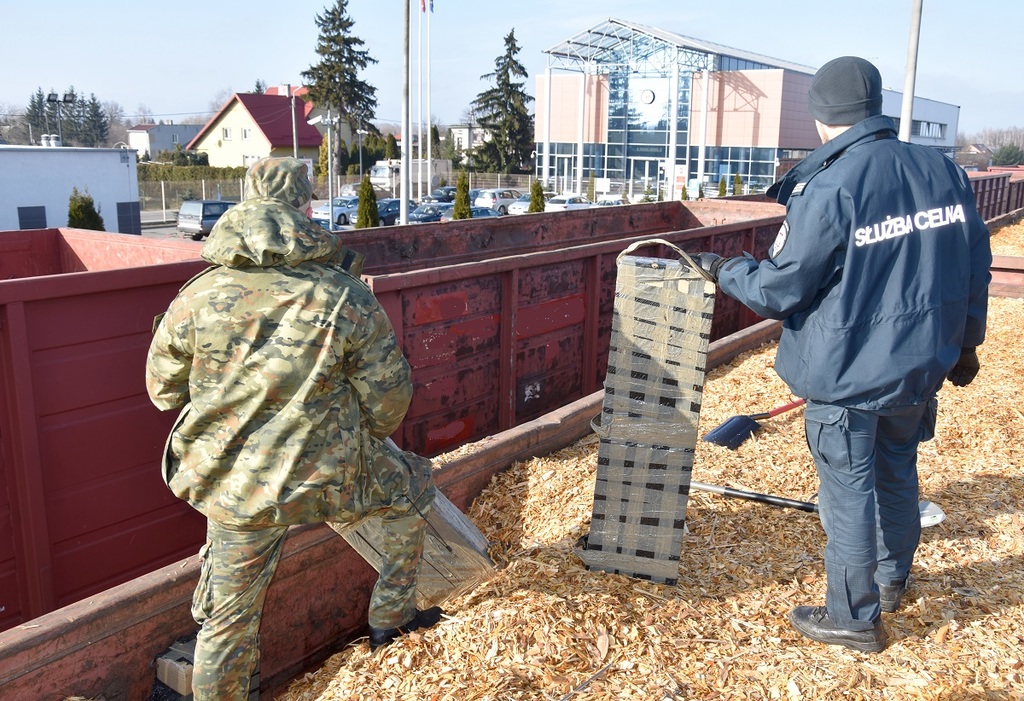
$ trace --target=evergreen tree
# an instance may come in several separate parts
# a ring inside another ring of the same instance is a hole
[[[394,134],[391,133],[387,134],[384,151],[384,159],[396,159],[400,157],[400,150]]]
[[[29,127],[35,142],[39,144],[39,137],[43,134],[49,134],[46,96],[41,88],[38,88],[36,92],[31,96],[26,111],[25,120]]]
[[[452,168],[456,170],[460,169],[463,164],[463,153],[457,146],[452,130],[447,130],[445,139],[440,142],[440,146],[433,151],[439,158],[451,160]]]
[[[109,123],[104,109],[94,94],[90,94],[90,98],[86,105],[85,113],[80,138],[81,145],[92,147],[100,146],[106,144],[109,136]]]
[[[69,228],[87,229],[91,230],[104,231],[104,222],[96,208],[92,196],[87,193],[80,193],[74,186],[69,200],[68,223]]]
[[[320,57],[320,61],[301,74],[308,86],[308,95],[315,104],[323,108],[330,108],[355,131],[361,121],[368,122],[373,119],[377,105],[376,88],[360,78],[360,72],[372,63],[378,63],[363,47],[365,42],[352,34],[354,23],[347,11],[348,0],[336,0],[333,6],[316,16],[316,23],[320,30],[316,51]]]
[[[80,97],[72,86],[62,93],[57,93],[61,100],[57,113],[59,117],[58,133],[62,136],[62,145],[73,146],[79,146],[83,144],[84,100]]]
[[[495,71],[480,77],[493,80],[495,85],[477,96],[472,105],[481,127],[490,138],[473,154],[474,165],[481,170],[504,173],[527,172],[526,165],[534,145],[533,121],[527,105],[533,98],[526,93],[524,80],[528,74],[525,68],[516,57],[521,48],[516,41],[513,29],[505,38],[505,53],[496,60]]]
[[[703,183],[700,183],[698,189],[698,199],[704,199],[705,195],[703,187]]]
[[[336,173],[343,173],[347,172],[350,161],[349,160],[349,153],[348,146],[344,139],[339,138],[337,146],[337,158],[335,170]]]
[[[253,92],[256,94],[265,94],[267,87],[266,83],[261,79],[257,79],[254,86]]]
[[[531,193],[530,204],[527,211],[528,213],[545,212],[545,202],[543,187],[539,179],[534,179],[531,185]]]
[[[587,197],[591,202],[595,202],[596,190],[596,183],[595,174],[591,171],[588,182]]]
[[[689,200],[688,189],[686,184],[684,184],[681,189],[681,201],[685,201]]]
[[[353,141],[349,149],[349,169],[350,173],[354,167],[355,173],[359,174],[360,155],[358,135]],[[364,163],[364,171],[365,169],[365,161]]]
[[[363,47],[365,42],[351,33],[354,23],[347,11],[348,0],[336,0],[333,6],[316,15],[315,21],[320,30],[316,50],[321,60],[301,73],[308,87],[308,97],[319,107],[332,110],[332,115],[339,117],[347,123],[353,132],[361,122],[372,120],[377,105],[376,88],[360,78],[360,72],[372,63],[378,63]],[[340,154],[338,145],[334,144],[335,153],[331,156],[339,160]],[[345,172],[340,168],[335,172]]]
[[[318,153],[318,159],[315,165],[315,177],[328,177],[329,173],[328,148],[328,141],[325,135],[321,142]]]
[[[992,164],[998,166],[1007,166],[1018,165],[1024,163],[1024,149],[1017,145],[1013,144],[1008,144],[1000,147],[994,152],[992,159]]]
[[[727,193],[727,189],[726,180],[724,175],[722,175],[719,182],[718,189],[718,197],[725,197]]]
[[[460,171],[456,186],[456,193],[452,215],[452,219],[466,219],[471,218],[471,213],[468,190],[469,191],[468,177],[465,171]]]
[[[732,195],[742,195],[742,179],[738,171],[734,176],[733,180]]]
[[[359,204],[358,206],[355,227],[360,229],[376,227],[380,225],[380,219],[376,195],[375,191],[370,181],[368,173],[362,177],[359,192]]]

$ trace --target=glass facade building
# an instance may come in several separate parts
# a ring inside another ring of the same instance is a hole
[[[628,194],[634,202],[646,195],[656,198],[678,198],[684,186],[693,198],[701,185],[707,194],[716,194],[722,179],[732,195],[737,177],[743,193],[763,192],[788,166],[821,144],[806,108],[806,92],[816,69],[626,21],[609,19],[548,49],[548,69],[537,85],[537,138],[535,174],[561,191],[586,191],[592,178],[600,182],[599,191]],[[931,135],[946,135],[948,116],[942,115],[918,130]]]

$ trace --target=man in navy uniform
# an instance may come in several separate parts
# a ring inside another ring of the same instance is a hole
[[[888,644],[880,612],[896,612],[907,589],[910,569],[920,538],[917,454],[919,443],[933,437],[939,388],[947,378],[955,387],[970,384],[980,368],[975,348],[984,341],[991,253],[988,230],[979,215],[966,173],[938,151],[898,140],[894,121],[882,115],[881,76],[872,63],[857,57],[839,57],[822,66],[812,80],[808,104],[823,143],[767,191],[788,209],[785,221],[766,259],[759,262],[748,255],[726,259],[710,253],[696,254],[697,263],[715,277],[721,289],[763,317],[784,320],[774,367],[795,395],[806,398],[805,431],[820,481],[818,509],[827,539],[825,554],[827,589],[825,606],[797,606],[789,617],[794,629],[810,639],[866,652],[880,652]]]

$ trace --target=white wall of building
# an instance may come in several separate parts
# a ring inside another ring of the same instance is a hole
[[[162,122],[154,125],[147,125],[143,128],[128,130],[128,142],[131,148],[136,150],[140,156],[148,153],[151,159],[156,160],[159,153],[163,151],[173,151],[176,145],[184,150],[188,144],[201,130],[202,125],[191,125],[167,123]]]
[[[916,129],[910,139],[911,143],[951,150],[955,146],[958,126],[960,106],[914,96],[912,118],[914,122],[922,122],[923,133],[918,134]],[[902,111],[903,93],[883,89],[883,101],[882,112],[899,122]]]
[[[46,228],[67,227],[69,202],[73,187],[92,196],[106,231],[139,234],[139,196],[136,153],[131,149],[24,146],[0,146],[0,231],[22,229],[19,208],[43,208]]]

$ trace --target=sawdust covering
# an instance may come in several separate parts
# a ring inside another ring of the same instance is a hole
[[[1024,375],[1020,336],[1024,323],[1024,299],[991,299],[987,342],[979,349],[983,370],[968,388],[942,388],[936,438],[920,449],[921,498],[934,501],[947,513],[945,522],[924,530],[913,572],[916,580],[900,611],[883,617],[891,642],[883,653],[869,655],[807,641],[790,628],[786,618],[792,606],[824,603],[823,534],[815,514],[691,491],[678,585],[666,586],[585,569],[574,553],[575,541],[589,529],[598,442],[592,435],[557,453],[516,464],[494,478],[467,512],[491,543],[491,555],[500,570],[495,579],[446,605],[447,617],[432,630],[408,635],[373,655],[359,639],[276,698],[284,701],[389,700],[429,701],[756,699],[1024,699],[1024,416],[1021,403]],[[802,409],[761,421],[763,427],[734,451],[699,440],[693,471],[694,481],[811,501],[818,482],[803,437]],[[700,419],[702,435],[731,416],[762,412],[792,398],[773,370],[775,345],[769,344],[709,373]],[[996,232],[993,248],[1015,235],[1024,251],[1024,224]]]
[[[991,247],[994,255],[1015,256],[1024,256],[1024,219],[1014,224],[997,229],[992,230],[991,234]]]

